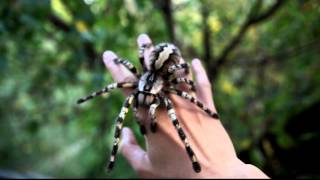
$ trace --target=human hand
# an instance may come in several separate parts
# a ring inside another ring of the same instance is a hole
[[[146,152],[138,145],[132,131],[128,128],[124,128],[122,132],[122,140],[120,150],[140,177],[145,178],[247,178],[266,178],[268,177],[255,166],[246,164],[238,159],[231,140],[220,121],[216,120],[209,116],[193,104],[175,95],[169,95],[170,99],[172,100],[177,117],[197,157],[202,169],[201,173],[195,173],[192,168],[192,165],[183,144],[180,139],[177,132],[167,114],[166,110],[162,108],[158,108],[156,113],[158,125],[157,133],[152,133],[149,128],[150,119],[145,110],[140,110],[138,114],[139,119],[146,125],[148,133],[145,136],[147,147]],[[197,89],[194,95],[210,109],[216,112],[211,91],[211,86],[205,71],[201,63],[197,58],[192,61],[192,71],[195,76],[195,81]],[[126,82],[135,81],[136,77],[121,65],[115,64],[113,60],[116,56],[112,51],[106,51],[103,55],[103,60],[107,68],[111,73],[116,82]],[[138,46],[152,43],[149,37],[143,34],[138,37]],[[152,46],[144,50],[145,64],[149,64],[149,56],[154,46]],[[131,92],[130,88],[123,91],[127,95]]]

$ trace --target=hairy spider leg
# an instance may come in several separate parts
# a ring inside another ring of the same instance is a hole
[[[139,72],[138,73],[137,69],[132,63],[125,59],[115,58],[114,60],[115,64],[121,64],[123,65],[131,72],[137,77],[139,78],[141,76]]]
[[[156,112],[157,107],[159,106],[161,101],[160,102],[160,97],[156,96],[155,98],[155,102],[154,103],[150,105],[149,112],[151,118],[151,122],[150,127],[152,132],[155,133],[157,129],[157,125]]]
[[[118,117],[116,120],[115,132],[114,137],[114,141],[111,153],[111,155],[109,163],[107,167],[108,172],[109,172],[113,169],[115,162],[116,155],[118,150],[118,145],[120,140],[121,132],[123,126],[123,122],[127,113],[128,113],[130,105],[131,105],[134,99],[134,94],[132,94],[128,96],[125,101]]]
[[[181,64],[177,64],[173,65],[168,68],[168,73],[173,73],[177,71],[177,70],[184,69],[186,74],[190,73],[189,72],[190,65],[187,63],[183,63]]]
[[[172,83],[177,84],[184,83],[189,85],[191,90],[195,92],[196,90],[196,89],[195,85],[193,81],[186,78],[173,78],[175,79],[171,80]]]
[[[200,101],[198,100],[193,96],[187,93],[188,92],[181,91],[177,89],[171,89],[167,90],[163,90],[168,93],[173,93],[185,99],[190,101],[192,103],[196,105],[202,110],[208,114],[210,116],[215,119],[219,119],[219,115],[216,113],[212,111],[207,107]]]
[[[143,72],[147,72],[148,71],[147,67],[145,63],[144,54],[144,52],[146,48],[149,48],[153,45],[150,43],[146,43],[148,44],[142,44],[140,48],[139,46],[139,60],[143,70]]]
[[[145,135],[147,132],[145,125],[143,124],[137,115],[138,111],[137,113],[138,109],[138,104],[137,97],[138,93],[135,94],[134,102],[132,106],[132,107],[134,114],[135,117],[139,126],[140,132],[142,135]]]
[[[167,72],[169,73],[164,76],[164,79],[168,80],[168,81],[176,84],[181,83],[183,82],[179,82],[176,80],[174,79],[177,79],[176,74],[175,74],[178,70],[183,69],[184,69],[184,72],[186,75],[189,74],[190,70],[189,72],[190,65],[187,63],[184,63],[180,64],[176,64],[169,66]],[[188,84],[189,83],[191,87],[191,90],[194,91],[195,91],[195,86],[193,82],[194,81],[188,80],[189,81],[181,80],[184,78],[180,79],[180,81],[184,81]]]
[[[201,167],[194,152],[191,147],[189,142],[183,130],[180,125],[173,107],[171,100],[168,98],[164,97],[164,101],[167,108],[168,113],[169,117],[170,118],[178,133],[180,138],[184,144],[185,148],[190,159],[192,161],[192,165],[195,172],[198,173],[201,171]]]
[[[137,87],[137,83],[125,82],[121,83],[113,83],[108,85],[104,88],[98,91],[94,92],[90,95],[79,99],[77,102],[77,104],[80,104],[89,100],[97,96],[99,96],[110,91],[111,90],[118,88],[133,88]]]

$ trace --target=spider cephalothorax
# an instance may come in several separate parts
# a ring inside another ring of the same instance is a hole
[[[218,119],[218,114],[210,110],[201,102],[191,95],[184,91],[179,90],[175,85],[182,83],[188,84],[192,90],[195,90],[193,81],[183,78],[178,78],[175,72],[180,69],[184,69],[187,73],[189,67],[187,63],[181,63],[180,65],[181,55],[179,49],[172,44],[166,43],[161,43],[155,47],[150,56],[150,68],[147,67],[144,62],[144,49],[151,46],[151,44],[145,44],[140,48],[139,55],[140,62],[143,68],[143,74],[141,75],[138,73],[136,68],[127,60],[117,58],[113,60],[117,64],[121,64],[131,71],[139,80],[135,82],[130,82],[114,83],[110,84],[101,90],[93,93],[88,96],[78,100],[78,104],[82,103],[93,98],[116,88],[132,88],[133,91],[126,99],[119,115],[116,121],[114,140],[110,161],[107,167],[109,171],[113,168],[117,151],[124,119],[130,107],[130,105],[135,113],[139,107],[145,107],[149,108],[149,113],[151,118],[150,126],[151,132],[156,132],[157,126],[155,112],[158,107],[162,104],[167,108],[168,115],[176,129],[180,138],[184,144],[188,155],[191,161],[195,172],[200,172],[201,168],[186,136],[180,125],[168,94],[175,94],[195,104],[213,118]],[[138,121],[142,135],[146,133],[146,127],[140,122]]]

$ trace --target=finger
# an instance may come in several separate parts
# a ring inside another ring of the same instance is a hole
[[[116,64],[114,61],[115,58],[117,58],[117,55],[111,51],[105,51],[103,54],[103,61],[106,67],[110,72],[115,82],[132,82],[136,81],[136,78],[130,71],[120,64]],[[125,93],[127,94],[130,92],[127,90],[125,90]]]
[[[116,64],[114,61],[115,58],[118,58],[116,54],[111,51],[105,51],[103,54],[103,61],[106,67],[110,72],[113,78],[116,82],[131,82],[135,80],[136,80],[136,78],[130,71],[120,64]]]
[[[206,104],[209,108],[213,108],[213,110],[215,110],[211,88],[211,84],[206,73],[206,72],[199,59],[194,59],[192,62],[192,68],[195,75],[195,81],[197,89],[196,90],[196,95],[198,99]]]
[[[144,46],[146,47],[144,51],[144,60],[146,65],[149,70],[150,68],[150,58],[149,58],[151,53],[154,48],[152,42],[150,38],[147,34],[142,34],[138,36],[137,41],[139,48],[143,47]]]
[[[123,128],[122,133],[122,140],[119,149],[123,156],[127,159],[129,163],[138,174],[143,175],[140,173],[145,173],[149,170],[150,166],[150,162],[146,152],[139,146],[132,132],[129,128]]]

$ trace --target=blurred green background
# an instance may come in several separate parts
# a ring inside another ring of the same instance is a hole
[[[216,105],[224,125],[230,134],[239,156],[244,162],[254,164],[272,177],[290,176],[302,178],[320,177],[319,166],[314,166],[320,161],[319,152],[320,129],[318,125],[320,108],[320,0],[180,0],[81,0],[76,1],[58,0],[2,0],[0,4],[0,167],[0,173],[16,172],[35,177],[98,177],[131,178],[138,177],[120,154],[115,169],[111,174],[107,174],[104,170],[110,150],[113,134],[113,123],[125,97],[118,91],[80,106],[75,105],[77,99],[113,81],[100,60],[104,50],[112,50],[122,57],[128,58],[138,67],[136,37],[141,33],[148,33],[155,43],[166,41],[177,43],[187,61],[195,57],[201,58],[212,81]],[[143,140],[130,112],[125,124],[134,130],[139,141],[143,144]]]

